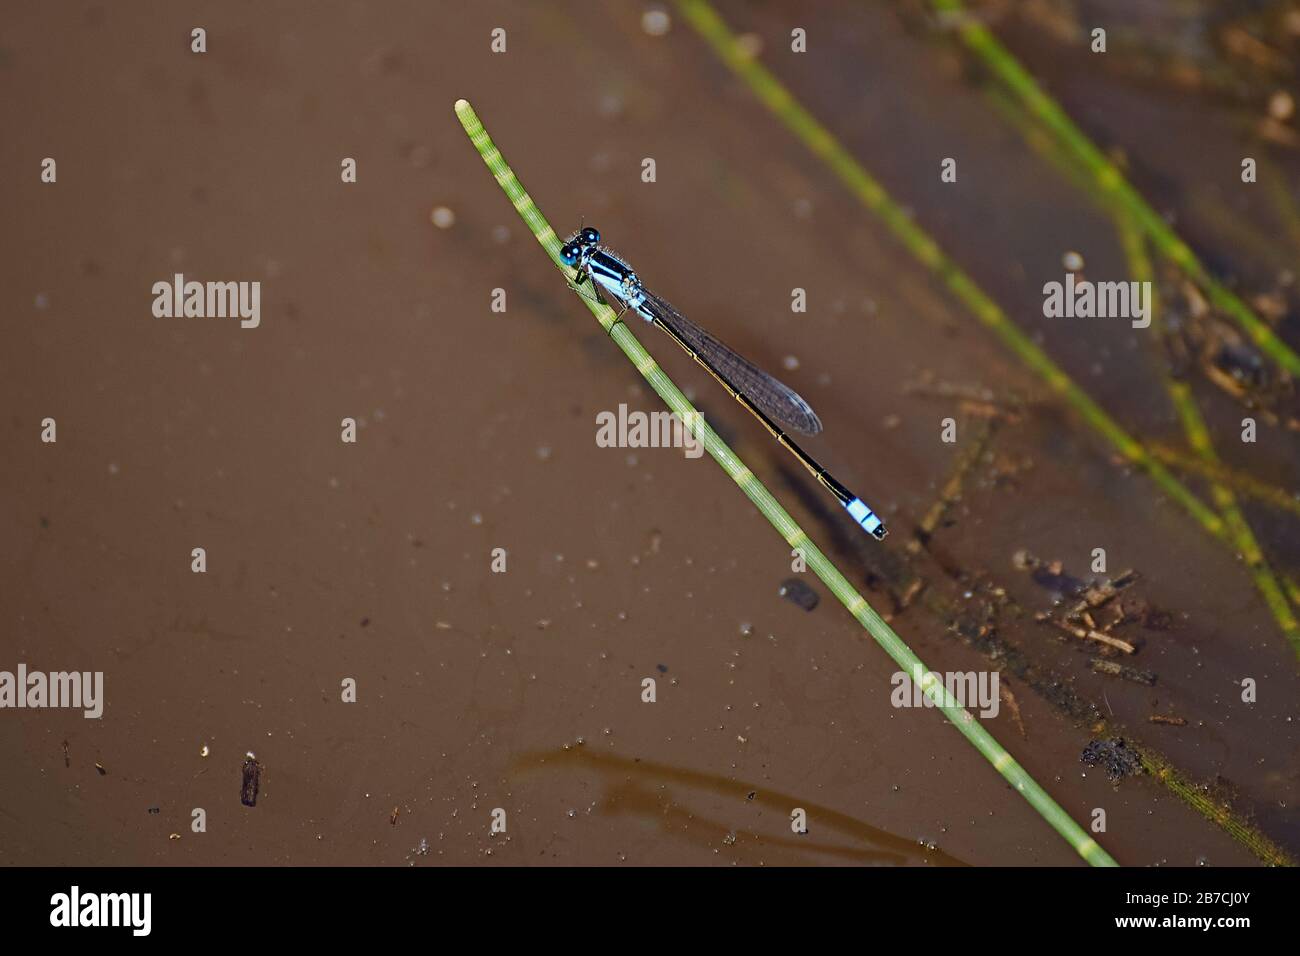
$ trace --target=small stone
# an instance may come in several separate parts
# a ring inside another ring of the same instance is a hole
[[[796,578],[790,578],[781,583],[778,594],[807,611],[811,612],[818,606],[820,599],[816,591],[804,582]]]

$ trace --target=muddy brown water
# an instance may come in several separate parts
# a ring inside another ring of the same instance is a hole
[[[819,583],[813,612],[779,596],[789,550],[714,464],[670,450],[597,448],[594,415],[619,405],[657,411],[659,402],[559,280],[463,136],[451,103],[466,96],[557,230],[594,222],[657,290],[761,364],[783,372],[827,423],[808,447],[885,515],[894,533],[882,547],[866,540],[754,424],[661,335],[634,329],[751,466],[933,669],[964,672],[993,666],[950,626],[980,588],[1002,588],[1022,611],[999,616],[996,634],[1064,689],[1166,756],[1195,783],[1230,793],[1233,807],[1291,854],[1300,853],[1296,661],[1242,565],[1058,403],[767,114],[675,13],[666,37],[643,31],[640,6],[280,4],[254,9],[96,3],[13,10],[3,32],[5,242],[0,667],[105,672],[104,718],[57,710],[0,711],[0,861],[11,864],[1065,864],[1078,857],[935,712],[890,706],[892,664]],[[762,40],[764,60],[1066,371],[1137,435],[1178,444],[1180,432],[1141,334],[1123,324],[1043,319],[1040,287],[1078,250],[1096,276],[1122,276],[1125,264],[1109,222],[1002,121],[952,45],[909,10],[849,2],[801,15],[813,48],[802,58],[785,53],[792,18],[778,5],[722,4],[723,16]],[[1231,207],[1244,108],[1118,73],[1085,79],[1078,59],[1013,19],[1000,28],[1090,131],[1135,157],[1135,181],[1194,222],[1198,248],[1264,287],[1275,275],[1218,230],[1197,199],[1210,191]],[[1114,783],[1078,761],[1091,727],[1012,677],[1019,720],[1005,706],[988,727],[1077,821],[1106,810],[1105,847],[1125,865],[1251,864],[1251,854],[1147,776]],[[1145,632],[1131,664],[1158,675],[1153,687],[1090,671],[1092,649],[1032,620],[1054,600],[1011,562],[1022,548],[1087,580],[1095,547],[1142,576],[1133,593],[1174,617],[1173,629]],[[893,585],[912,530],[938,497],[961,450],[938,440],[940,418],[957,416],[964,442],[981,424],[952,402],[908,391],[922,377],[1032,397],[1018,421],[1004,425],[915,567],[933,598],[901,609]],[[260,280],[262,323],[152,317],[150,286],[178,272],[199,280]],[[1226,462],[1294,490],[1296,440],[1274,428],[1253,448],[1234,441],[1241,408],[1203,381],[1195,385]],[[1251,503],[1246,510],[1278,571],[1297,573],[1296,519]],[[250,750],[262,767],[255,807],[241,806],[241,769]],[[1268,207],[1242,206],[1237,228],[1269,235]],[[1295,190],[1297,154],[1276,146],[1267,155]],[[960,156],[957,186],[938,184],[938,159]],[[38,182],[42,157],[57,158],[57,185]],[[1300,344],[1293,296],[1280,333]],[[193,26],[207,28],[209,52],[188,51]],[[339,441],[342,417],[361,423],[355,445]],[[791,313],[791,288],[808,289],[808,313]],[[808,811],[809,833],[791,833],[791,808]],[[490,53],[490,30],[507,28],[507,53]],[[339,182],[346,156],[358,159],[358,183]],[[507,549],[507,573],[490,572],[492,548]],[[1258,682],[1258,703],[1240,702],[1242,678]],[[57,444],[39,441],[43,418],[57,420]],[[206,549],[208,572],[190,572],[192,548]],[[430,224],[435,206],[455,213],[450,229]],[[1150,714],[1178,714],[1185,726],[1148,724]],[[494,809],[506,810],[507,833],[490,835]],[[657,703],[641,702],[643,678],[657,680]],[[657,182],[640,181],[644,157],[656,158]],[[194,808],[206,810],[207,833],[190,831]]]

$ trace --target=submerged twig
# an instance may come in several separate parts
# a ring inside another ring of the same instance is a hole
[[[1044,615],[1041,620],[1051,624],[1063,632],[1082,640],[1090,640],[1108,645],[1130,655],[1135,654],[1137,649],[1133,644],[1118,638],[1113,637],[1093,628],[1078,627],[1056,619],[1048,615]]]
[[[1098,673],[1118,677],[1147,686],[1154,686],[1158,680],[1153,672],[1130,667],[1100,658],[1093,658],[1089,663],[1092,670]]]

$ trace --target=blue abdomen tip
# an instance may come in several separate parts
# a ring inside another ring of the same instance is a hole
[[[882,520],[859,498],[855,498],[844,505],[846,509],[854,519],[858,523],[869,533],[879,539],[883,539],[887,533]]]

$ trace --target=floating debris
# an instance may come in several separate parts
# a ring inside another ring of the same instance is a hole
[[[1135,751],[1127,746],[1123,738],[1114,738],[1110,740],[1092,740],[1082,751],[1079,761],[1090,767],[1102,766],[1111,781],[1116,782],[1126,777],[1138,774],[1142,771],[1141,759]]]
[[[816,591],[803,581],[797,578],[791,578],[782,582],[778,590],[779,595],[797,605],[806,611],[810,612],[818,606],[820,599]]]
[[[244,806],[255,807],[260,785],[260,776],[263,768],[252,751],[246,753],[242,768],[241,802]]]
[[[96,762],[94,766],[98,773],[102,776],[106,775],[107,771],[105,767],[100,763]]]
[[[70,761],[69,744],[66,738],[62,743],[62,747],[65,764],[65,768],[70,767]]]
[[[961,411],[969,416],[988,420],[992,423],[1017,422],[1021,420],[1024,408],[1024,400],[1013,392],[1002,394],[980,384],[965,382],[952,382],[940,379],[931,370],[923,370],[916,380],[905,382],[902,394],[955,402]],[[959,471],[965,471],[984,458],[983,449],[975,450],[972,446],[970,462],[959,462]],[[898,415],[890,415],[882,422],[885,428],[896,428],[902,422]],[[980,444],[987,444],[988,436],[982,434]]]
[[[1289,121],[1295,113],[1295,102],[1291,94],[1285,90],[1278,90],[1269,98],[1268,109],[1269,115],[1274,119],[1281,122]]]
[[[1265,422],[1295,430],[1300,423],[1291,411],[1295,390],[1291,377],[1274,373],[1263,352],[1228,319],[1208,301],[1194,283],[1181,276],[1161,279],[1159,294],[1168,314],[1163,342],[1174,376],[1185,379],[1197,370],[1211,383]],[[1252,299],[1252,305],[1275,324],[1286,312],[1287,294],[1281,289],[1263,291]]]
[[[918,576],[911,581],[900,597],[898,602],[900,610],[904,610],[911,606],[915,599],[925,588],[927,583],[923,578]]]
[[[1038,621],[1048,623],[1062,631],[1080,639],[1091,640],[1105,644],[1131,655],[1136,653],[1136,647],[1127,641],[1112,637],[1093,628],[1076,627],[1056,619],[1051,615],[1045,612],[1041,612],[1035,616]]]
[[[643,12],[641,22],[642,29],[648,35],[658,37],[666,35],[671,27],[671,18],[665,10],[657,8],[652,8]]]
[[[1152,672],[1130,667],[1116,662],[1093,657],[1090,661],[1090,668],[1095,672],[1124,679],[1147,686],[1155,686],[1158,677]]]
[[[1011,717],[1017,727],[1022,739],[1027,739],[1027,732],[1018,702],[1008,686],[1004,683],[1000,682],[998,687],[1000,699],[1005,702]]]
[[[1181,717],[1157,714],[1153,714],[1148,717],[1150,723],[1161,724],[1172,726],[1186,726],[1187,720]]]
[[[1054,610],[1036,613],[1035,620],[1049,624],[1074,637],[1104,644],[1110,649],[1131,655],[1137,653],[1143,642],[1142,638],[1122,638],[1114,632],[1123,625],[1135,623],[1152,630],[1168,630],[1174,623],[1173,615],[1124,594],[1141,578],[1135,570],[1126,570],[1112,578],[1088,582],[1067,574],[1060,561],[1046,562],[1021,549],[1013,557],[1014,566],[1029,572],[1035,582],[1053,594],[1060,607]],[[1145,672],[1127,672],[1120,668],[1101,668],[1094,666],[1094,670],[1133,679],[1136,674],[1140,683],[1154,683],[1154,676]]]
[[[1032,579],[1041,587],[1062,597],[1076,597],[1086,591],[1088,585],[1083,580],[1065,574],[1062,562],[1045,562],[1023,549],[1013,555],[1013,565],[1019,569],[1030,572]]]

